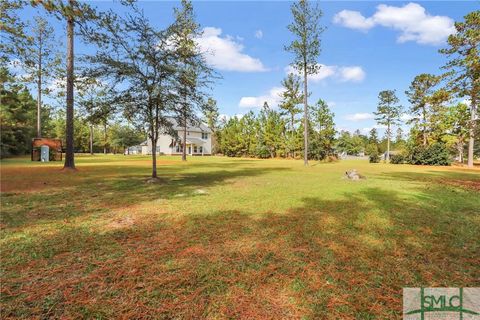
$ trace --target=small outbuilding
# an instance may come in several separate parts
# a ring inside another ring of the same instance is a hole
[[[62,141],[59,139],[37,138],[32,139],[32,143],[31,160],[34,161],[40,161],[44,162],[53,161],[62,161]]]

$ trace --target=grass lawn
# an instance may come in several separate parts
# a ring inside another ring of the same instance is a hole
[[[378,164],[356,161],[344,161],[336,163],[313,163],[305,169],[301,161],[240,159],[213,157],[190,158],[186,164],[175,157],[159,157],[159,172],[163,182],[156,184],[146,183],[151,165],[149,156],[77,156],[78,173],[60,172],[61,163],[32,163],[27,158],[1,161],[1,318],[39,318],[212,319],[399,319],[402,311],[402,288],[424,286],[435,287],[480,286],[480,170]],[[367,180],[349,181],[342,178],[345,171],[354,167],[367,176]]]

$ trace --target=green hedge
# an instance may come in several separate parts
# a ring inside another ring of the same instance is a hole
[[[417,165],[429,165],[446,166],[450,165],[452,161],[451,156],[449,150],[445,144],[441,143],[434,143],[434,144],[427,146],[420,145],[409,148],[407,155],[398,154],[390,156],[390,163],[395,164],[401,164],[405,163]]]

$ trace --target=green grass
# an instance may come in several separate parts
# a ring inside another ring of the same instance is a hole
[[[158,171],[162,183],[146,183],[150,170],[150,158],[138,156],[77,156],[78,173],[61,172],[61,163],[33,163],[25,159],[4,160],[1,164],[2,211],[1,220],[1,318],[72,318],[99,319],[118,318],[171,319],[392,319],[401,317],[403,287],[434,286],[480,286],[480,172],[472,170],[399,165],[371,164],[360,161],[344,161],[336,163],[314,163],[305,169],[300,161],[240,159],[209,157],[190,158],[186,164],[175,157],[160,157]],[[367,176],[367,180],[349,181],[342,178],[345,171],[354,168]]]

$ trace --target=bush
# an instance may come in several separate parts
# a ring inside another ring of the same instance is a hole
[[[371,153],[369,156],[369,162],[372,163],[379,163],[380,161],[380,155],[379,157],[378,153]]]
[[[390,155],[390,163],[395,164],[403,164],[407,162],[407,158],[402,154],[393,154],[395,155]]]
[[[412,148],[409,153],[409,163],[417,165],[436,165],[447,166],[451,164],[451,157],[448,149],[445,144],[441,143],[435,143],[429,146],[417,146]]]
[[[256,149],[255,151],[255,155],[259,158],[266,159],[271,157],[271,155],[269,151],[265,145],[259,144]]]

